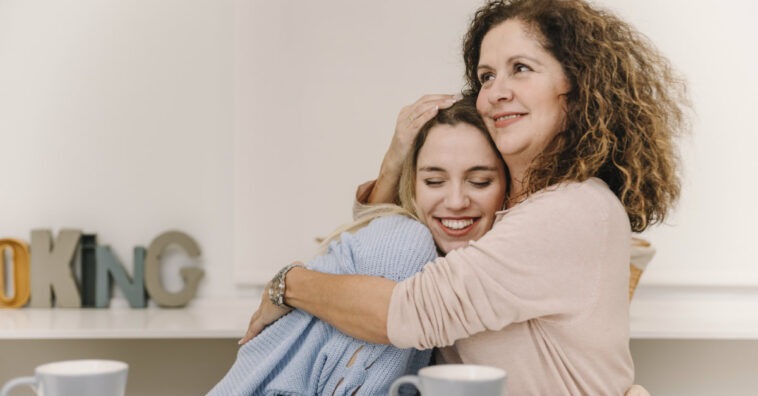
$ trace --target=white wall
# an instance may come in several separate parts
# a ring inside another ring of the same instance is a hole
[[[0,0],[0,169],[4,170],[0,184],[0,237],[14,237],[28,241],[31,228],[77,228],[98,234],[100,244],[110,244],[126,268],[131,268],[133,246],[147,246],[159,233],[174,228],[190,234],[200,244],[206,276],[198,292],[200,296],[236,294],[232,278],[233,126],[233,102],[234,16],[232,0],[175,0],[145,1],[91,0],[54,2],[17,0]],[[164,266],[164,279],[171,290],[182,287],[176,269],[180,260]]]
[[[754,117],[758,102],[755,94],[758,90],[758,53],[754,50],[758,29],[755,18],[758,13],[758,3],[746,1],[718,2],[714,0],[685,1],[679,0],[656,1],[604,0],[607,4],[647,35],[687,78],[696,113],[693,122],[693,134],[682,144],[685,173],[681,204],[666,226],[652,228],[646,235],[658,246],[658,254],[641,280],[642,284],[665,284],[758,286],[758,269],[752,249],[758,215],[754,197],[758,194],[758,157],[754,154],[758,143],[758,127]]]
[[[148,244],[157,234],[172,227],[189,233],[201,244],[206,275],[199,292],[201,296],[252,294],[235,283],[259,283],[287,261],[306,258],[313,252],[313,238],[350,219],[350,203],[356,184],[374,176],[392,133],[397,110],[426,92],[455,92],[461,85],[460,37],[477,2],[392,1],[384,2],[323,1],[314,4],[292,1],[97,1],[55,2],[0,0],[0,134],[4,149],[1,159],[3,204],[0,208],[0,236],[27,238],[32,227],[75,227],[98,233],[101,243],[112,245],[124,264],[130,266],[132,246]],[[694,132],[682,144],[686,172],[681,204],[668,223],[646,233],[660,251],[642,280],[642,285],[665,283],[758,285],[758,271],[748,249],[758,211],[751,201],[758,187],[753,181],[758,162],[750,152],[758,139],[750,114],[756,103],[758,55],[748,49],[757,29],[750,19],[757,12],[755,3],[669,2],[606,0],[606,4],[647,34],[688,78],[695,107]],[[175,288],[179,281],[170,265],[164,275]]]
[[[351,220],[352,199],[358,184],[376,176],[384,152],[392,136],[395,119],[400,108],[427,93],[455,93],[462,87],[462,66],[459,43],[467,25],[467,16],[479,0],[441,2],[429,0],[409,2],[400,0],[378,1],[333,0],[314,2],[290,1],[238,1],[235,157],[235,246],[238,280],[263,284],[280,268],[291,261],[311,257],[316,246],[313,238],[327,234],[336,226]]]

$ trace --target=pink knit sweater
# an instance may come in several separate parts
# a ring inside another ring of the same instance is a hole
[[[536,193],[523,202],[499,214],[493,229],[480,239],[426,265],[424,271],[396,285],[392,295],[388,319],[388,337],[395,346],[420,348],[444,347],[440,354],[444,361],[483,364],[504,368],[507,373],[507,392],[509,396],[534,395],[622,395],[633,384],[634,370],[629,348],[629,302],[628,291],[631,231],[627,215],[620,202],[603,181],[594,177],[584,182],[563,184]]]

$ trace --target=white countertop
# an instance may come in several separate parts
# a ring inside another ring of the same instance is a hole
[[[256,297],[243,299],[195,299],[188,307],[177,309],[112,307],[108,309],[65,309],[61,308],[43,309],[0,309],[0,339],[144,339],[167,338],[239,338],[243,335],[249,320],[259,301]],[[745,288],[649,287],[640,286],[630,306],[631,339],[749,339],[758,340],[758,291]]]
[[[650,287],[639,287],[630,305],[631,338],[636,339],[727,339],[758,340],[758,288],[744,287],[678,286],[654,286]]]
[[[52,308],[48,309],[31,308],[11,309],[0,309],[0,339],[140,339],[173,338],[241,338],[247,327],[250,317],[259,302],[258,298],[241,299],[193,300],[187,307],[174,309],[153,307],[141,309],[132,309],[128,307],[113,307],[106,309],[87,308],[79,309]]]

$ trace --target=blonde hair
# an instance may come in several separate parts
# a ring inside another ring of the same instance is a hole
[[[473,126],[484,135],[493,151],[502,162],[502,157],[487,131],[486,127],[476,110],[475,105],[476,97],[466,96],[450,108],[442,110],[421,128],[414,142],[414,146],[404,161],[396,194],[393,204],[362,205],[359,218],[352,222],[337,228],[322,241],[319,247],[319,253],[325,252],[331,242],[340,240],[340,235],[345,232],[354,233],[367,225],[376,218],[397,214],[406,216],[425,224],[423,215],[415,200],[416,194],[415,190],[416,168],[419,151],[424,144],[432,128],[438,125],[447,125],[454,126],[461,123]]]

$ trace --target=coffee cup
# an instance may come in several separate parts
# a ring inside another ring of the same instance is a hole
[[[44,364],[36,367],[34,376],[15,378],[6,383],[0,392],[0,396],[7,396],[11,389],[23,385],[31,386],[37,395],[42,396],[124,396],[127,381],[128,365],[123,362],[108,360],[72,360]]]
[[[498,368],[486,366],[462,364],[445,364],[426,367],[420,370],[418,375],[409,375],[398,378],[392,385],[390,389],[390,396],[398,396],[400,386],[404,384],[412,384],[419,390],[422,396],[468,396],[472,395],[483,396],[503,396],[505,391],[506,375],[505,371]]]

